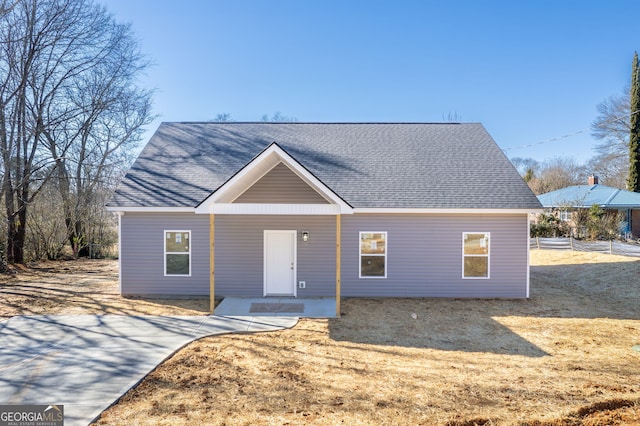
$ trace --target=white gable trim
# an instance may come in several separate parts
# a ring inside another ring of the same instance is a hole
[[[195,209],[195,214],[210,214],[214,213],[235,214],[351,214],[353,209],[329,188],[274,142],[207,198]],[[272,213],[254,213],[259,209],[257,204],[246,204],[242,206],[232,202],[275,167],[282,162],[288,167],[301,179],[331,204],[325,205],[318,205],[314,204],[308,205],[290,204],[266,204],[263,209]],[[310,211],[308,213],[287,213],[298,210]],[[326,207],[331,207],[333,213],[326,213]]]
[[[258,204],[248,203],[221,203],[212,205],[212,213],[217,214],[231,214],[272,215],[335,215],[340,214],[340,206],[333,204],[266,204],[262,203]]]

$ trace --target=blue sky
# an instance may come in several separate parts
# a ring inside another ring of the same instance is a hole
[[[227,112],[237,121],[259,121],[263,115],[278,112],[302,121],[341,122],[440,122],[453,113],[466,122],[481,122],[510,157],[531,157],[540,161],[560,156],[585,161],[593,155],[594,140],[589,133],[590,125],[597,115],[596,105],[609,96],[620,94],[629,83],[633,53],[640,48],[637,18],[640,14],[640,2],[633,0],[471,1],[259,0],[107,0],[103,2],[119,21],[131,23],[144,53],[154,62],[141,83],[155,89],[155,112],[160,115],[147,132],[147,139],[161,121],[205,121]],[[510,149],[532,144],[536,146],[520,149]],[[545,142],[571,134],[560,140]]]

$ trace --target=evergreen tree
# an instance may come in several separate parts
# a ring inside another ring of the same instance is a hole
[[[630,126],[629,149],[629,163],[628,190],[636,192],[640,192],[640,68],[637,51],[633,56],[632,70],[631,88],[630,99]]]

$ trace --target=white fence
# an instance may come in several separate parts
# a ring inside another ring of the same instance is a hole
[[[640,244],[633,244],[616,241],[587,241],[577,240],[573,238],[546,238],[534,237],[530,239],[530,248],[535,249],[568,250],[587,252],[596,252],[628,256],[636,256],[640,257]]]

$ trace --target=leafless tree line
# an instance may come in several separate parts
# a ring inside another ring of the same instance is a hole
[[[130,26],[116,22],[104,7],[87,0],[5,0],[0,3],[0,143],[2,184],[1,191],[6,220],[6,244],[3,251],[9,263],[22,263],[29,258],[43,256],[54,257],[61,253],[65,244],[71,247],[75,255],[82,254],[99,235],[94,228],[103,226],[98,221],[108,221],[102,206],[116,179],[129,164],[132,150],[140,140],[143,127],[151,122],[151,91],[141,88],[138,79],[148,65],[144,56],[140,53]],[[29,252],[25,254],[26,242]]]

